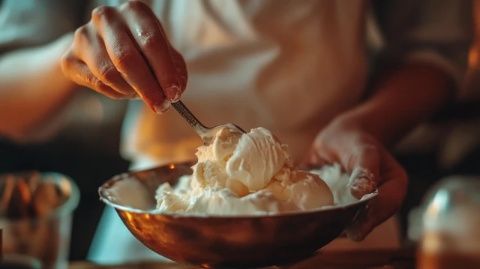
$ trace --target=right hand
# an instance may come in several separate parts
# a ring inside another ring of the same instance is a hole
[[[94,9],[90,21],[76,30],[72,45],[62,58],[62,68],[67,77],[79,84],[90,88],[113,99],[122,99],[140,97],[157,113],[167,110],[171,102],[177,101],[185,88],[187,79],[187,73],[185,63],[181,55],[171,46],[159,21],[148,6],[138,1],[129,1],[119,7],[100,6]]]
[[[363,240],[372,230],[397,212],[400,208],[406,194],[408,182],[407,173],[376,137],[365,130],[358,120],[352,122],[340,116],[330,122],[316,137],[307,159],[307,166],[316,167],[326,164],[339,163],[344,171],[350,174],[349,186],[351,194],[358,199],[378,188],[378,196],[370,202],[363,212],[357,216],[355,220],[346,231],[347,236],[351,239],[356,241]]]

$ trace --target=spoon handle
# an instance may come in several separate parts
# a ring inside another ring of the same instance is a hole
[[[174,103],[172,103],[172,105],[175,109],[189,124],[202,138],[208,128],[203,125],[193,114],[183,103],[182,101],[178,101]]]

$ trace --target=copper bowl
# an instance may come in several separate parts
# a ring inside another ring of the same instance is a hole
[[[324,208],[313,211],[260,216],[192,216],[176,214],[167,214],[152,212],[156,205],[155,190],[161,183],[170,182],[173,186],[179,177],[192,173],[190,162],[157,167],[153,169],[126,173],[118,175],[109,180],[99,188],[99,194],[102,201],[115,208],[120,217],[134,236],[145,245],[159,254],[177,262],[194,264],[206,267],[246,267],[284,264],[302,259],[312,255],[318,250],[341,234],[345,227],[352,222],[356,215],[374,196],[346,206],[337,206]]]

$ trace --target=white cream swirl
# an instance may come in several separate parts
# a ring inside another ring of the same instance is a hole
[[[199,147],[197,151],[198,162],[193,166],[193,175],[182,179],[180,183],[174,188],[167,184],[163,184],[157,191],[158,210],[165,212],[179,212],[199,214],[224,215],[243,215],[272,214],[281,212],[307,210],[333,204],[333,196],[327,185],[317,175],[302,171],[292,169],[286,147],[281,144],[266,128],[256,128],[245,134],[228,128],[223,128],[218,131],[211,145]]]

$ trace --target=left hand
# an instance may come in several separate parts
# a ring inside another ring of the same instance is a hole
[[[317,135],[311,151],[307,157],[307,164],[317,166],[332,163],[339,163],[345,171],[351,175],[349,183],[352,194],[358,198],[373,191],[378,188],[379,192],[378,196],[370,202],[367,208],[346,231],[348,237],[353,240],[358,241],[363,239],[377,226],[394,214],[400,207],[406,193],[408,179],[406,172],[381,143],[373,136],[361,128],[359,124],[348,122],[340,119],[333,121]]]

